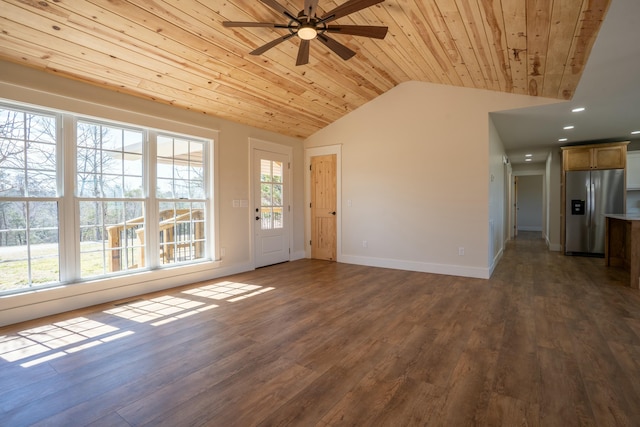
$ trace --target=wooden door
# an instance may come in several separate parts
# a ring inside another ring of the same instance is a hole
[[[336,171],[337,157],[335,154],[311,157],[311,257],[315,259],[336,260],[337,233],[336,204],[337,206]]]
[[[288,175],[289,164],[287,155],[255,149],[253,153],[254,183],[254,244],[255,268],[260,267],[290,260],[289,228]]]

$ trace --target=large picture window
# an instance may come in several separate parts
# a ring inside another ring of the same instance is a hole
[[[185,264],[210,259],[207,235],[209,204],[207,157],[210,141],[183,135],[174,135],[144,128],[76,117],[71,115],[0,104],[0,278],[0,293],[15,292],[66,282],[82,281],[159,268],[166,265]],[[74,132],[61,132],[62,121],[74,124]],[[67,218],[58,218],[62,205],[67,207]],[[74,179],[64,170],[74,165]]]

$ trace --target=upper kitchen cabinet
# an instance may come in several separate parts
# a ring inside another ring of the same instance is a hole
[[[626,163],[627,142],[610,143],[563,147],[563,167],[565,171],[580,170],[607,169],[625,169]]]

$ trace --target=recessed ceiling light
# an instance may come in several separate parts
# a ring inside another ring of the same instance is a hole
[[[636,135],[636,134],[640,134],[640,130],[635,130],[637,131],[632,131],[631,134]]]
[[[572,125],[567,125],[569,126],[564,126],[563,129],[565,130],[569,130],[574,129],[574,126]]]
[[[564,142],[568,141],[568,138],[561,138],[557,140],[560,142]]]
[[[525,157],[532,157],[532,154],[525,154]]]
[[[571,111],[575,113],[576,112],[580,112],[585,111],[585,107],[578,107],[571,110]]]

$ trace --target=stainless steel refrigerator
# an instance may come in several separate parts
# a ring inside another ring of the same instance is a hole
[[[588,255],[599,256],[604,254],[605,228],[605,214],[625,214],[625,178],[624,169],[612,169],[610,170],[576,171],[566,171],[565,181],[566,191],[565,253],[569,255]]]

